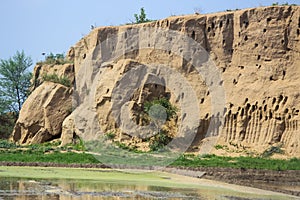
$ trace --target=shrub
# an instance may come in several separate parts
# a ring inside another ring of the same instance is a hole
[[[113,132],[109,132],[105,134],[106,138],[110,140],[113,140],[116,136],[117,135]]]
[[[140,10],[140,14],[134,14],[135,20],[135,24],[143,23],[147,22],[151,22],[153,20],[147,19],[146,14],[144,8],[141,8]]]
[[[15,123],[17,119],[17,116],[13,113],[2,113],[4,114],[0,114],[0,139],[8,139],[10,136],[13,130]]]
[[[279,146],[272,146],[264,151],[261,156],[261,157],[265,158],[270,157],[276,153],[281,154],[285,153],[284,152],[281,148],[282,145],[277,145]]]
[[[67,87],[71,87],[71,82],[68,78],[64,76],[60,76],[60,77],[56,74],[44,74],[42,78],[44,82],[45,81],[48,81],[61,84]]]
[[[173,138],[169,137],[165,131],[161,131],[160,133],[156,135],[150,140],[149,145],[151,151],[157,151],[164,148],[164,146],[168,144],[172,139]]]
[[[65,54],[55,54],[55,55],[52,53],[50,53],[50,54],[46,56],[45,61],[42,61],[37,64],[51,64],[56,65],[54,64],[60,65],[68,63],[72,63],[72,61],[66,59],[64,55]]]
[[[168,99],[164,98],[160,98],[149,102],[145,102],[144,105],[144,110],[148,115],[150,111],[152,106],[157,105],[163,106],[165,109],[166,114],[167,116],[166,120],[170,120],[171,118],[175,116],[178,109],[170,103]],[[159,118],[160,118],[161,109],[153,116]],[[156,115],[157,113],[157,117]]]

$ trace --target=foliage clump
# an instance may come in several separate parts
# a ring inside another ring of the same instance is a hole
[[[58,65],[62,65],[67,63],[71,63],[73,62],[67,59],[66,58],[63,53],[59,54],[55,54],[51,53],[50,54],[46,56],[45,61],[42,61],[37,64],[41,64]]]
[[[160,107],[155,107],[155,105],[158,105],[163,107],[166,114],[166,120],[169,120],[176,115],[177,109],[176,107],[172,105],[168,99],[164,98],[160,98],[152,101],[148,101],[144,103],[144,111],[149,115],[151,111],[152,111],[151,115],[158,118],[161,118],[162,112],[161,114],[161,109],[158,108]],[[155,109],[152,109],[153,108]]]
[[[261,157],[266,158],[270,157],[275,154],[282,154],[285,152],[281,149],[282,145],[277,145],[279,146],[272,146],[264,151],[261,156]]]
[[[64,76],[59,76],[56,74],[45,74],[42,76],[42,80],[45,81],[47,81],[61,84],[67,87],[71,87],[71,84],[72,86],[70,79],[69,81],[68,77]]]
[[[137,24],[149,22],[153,21],[149,19],[146,17],[145,9],[142,7],[140,10],[140,14],[134,14],[135,20],[135,22],[133,23]]]
[[[162,130],[163,131],[161,131],[152,138],[149,143],[149,147],[151,151],[159,151],[159,150],[164,148],[166,144],[167,145],[170,141],[171,143],[172,137],[169,136],[166,132]]]
[[[149,143],[149,147],[151,151],[157,151],[164,148],[164,146],[168,144],[172,139],[167,129],[161,130],[161,122],[165,122],[169,121],[174,117],[177,115],[177,108],[171,104],[169,100],[165,98],[160,98],[152,101],[148,101],[144,103],[144,110],[147,115],[151,117],[151,121],[153,121],[156,125],[158,130],[155,136],[151,137]]]
[[[277,2],[273,3],[272,2],[272,6],[297,6],[297,4],[289,4],[288,2],[281,4],[280,4]]]
[[[14,112],[18,117],[19,112],[29,93],[29,89],[31,84],[30,82],[32,74],[28,70],[32,63],[32,59],[25,55],[24,51],[20,52],[18,50],[15,55],[7,60],[1,60],[0,63],[0,114],[11,112]]]

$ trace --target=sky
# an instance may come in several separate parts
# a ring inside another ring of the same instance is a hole
[[[275,2],[300,4],[300,0],[287,0],[283,1],[275,0],[211,0],[207,1],[203,0],[110,0],[106,1],[102,0],[1,0],[0,25],[1,25],[0,38],[0,59],[7,59],[12,56],[18,51],[24,50],[25,54],[31,57],[34,63],[44,59],[43,53],[67,53],[69,48],[79,41],[81,38],[89,33],[91,29],[91,25],[98,26],[120,25],[134,21],[134,13],[140,13],[140,8],[144,7],[148,19],[162,19],[174,15],[192,14],[196,11],[202,13],[210,13],[224,11],[227,9],[238,9],[271,5]]]

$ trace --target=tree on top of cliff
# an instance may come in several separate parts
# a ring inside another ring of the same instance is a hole
[[[15,55],[7,60],[1,60],[0,63],[0,102],[1,104],[0,109],[0,113],[10,112],[14,112],[18,116],[20,110],[22,105],[27,97],[30,85],[31,73],[27,70],[32,64],[32,59],[25,55],[24,51],[21,52],[17,51]]]
[[[149,19],[147,19],[145,11],[143,7],[140,9],[140,14],[134,14],[135,20],[135,22],[136,24],[148,22],[153,21]]]

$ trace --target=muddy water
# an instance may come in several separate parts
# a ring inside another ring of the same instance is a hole
[[[54,200],[93,200],[104,199],[108,200],[113,199],[138,199],[142,200],[155,199],[166,199],[170,200],[181,199],[221,199],[244,200],[253,199],[257,200],[262,199],[293,199],[295,198],[280,196],[258,195],[247,193],[247,191],[239,192],[222,189],[217,186],[211,187],[200,186],[199,188],[174,188],[155,186],[150,186],[145,183],[133,184],[130,183],[126,184],[113,181],[94,180],[54,179],[34,179],[0,177],[0,200],[9,200],[13,199],[20,200],[45,199]]]

